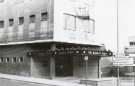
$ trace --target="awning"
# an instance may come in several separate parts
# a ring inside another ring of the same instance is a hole
[[[28,51],[28,56],[34,56],[38,54],[40,55],[44,55],[59,56],[93,56],[104,57],[113,56],[113,53],[109,50],[95,49],[83,48],[85,49],[81,48],[68,48],[64,49],[57,49],[53,51],[49,50],[36,50],[29,52]]]

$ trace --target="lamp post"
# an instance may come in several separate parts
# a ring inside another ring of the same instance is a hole
[[[132,86],[135,86],[135,65],[132,66],[133,78],[133,83],[134,85]],[[131,77],[131,79],[132,79],[132,78]]]
[[[87,86],[87,82],[88,76],[87,78],[88,74],[88,71],[87,73],[88,69],[88,56],[86,56],[84,57],[85,63],[85,76],[86,86]]]
[[[117,0],[117,56],[119,52],[119,0]],[[118,65],[117,68],[117,86],[120,86],[120,82],[119,69],[120,69]]]

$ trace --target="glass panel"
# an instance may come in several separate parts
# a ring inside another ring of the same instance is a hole
[[[3,39],[4,29],[0,29],[0,41],[4,40]]]
[[[12,41],[13,39],[13,33],[14,35],[13,31],[13,27],[9,27],[8,30],[8,41]]]
[[[24,23],[24,17],[19,17],[19,25],[25,24]]]
[[[30,15],[30,23],[35,23],[35,15]]]
[[[0,21],[0,28],[4,28],[4,21]]]
[[[42,21],[41,24],[40,33],[40,37],[47,37],[47,31],[48,33],[47,28],[47,21]]]
[[[13,26],[14,24],[14,19],[9,19],[9,26]]]
[[[84,31],[83,24],[83,20],[78,18],[76,18],[76,29],[79,31]]]
[[[76,26],[76,23],[75,16],[69,15],[65,15],[65,29],[71,30],[75,30]]]
[[[89,21],[89,25],[88,32],[94,33],[94,28],[95,30],[94,26],[95,28],[94,23],[94,21],[90,20]]]
[[[47,11],[46,13],[42,13],[41,16],[41,21],[47,21],[48,17]]]
[[[18,26],[18,38],[19,40],[23,39],[23,30],[24,26],[23,25],[19,25],[21,26]]]
[[[29,23],[29,38],[34,38],[35,36],[35,23],[31,23],[30,25]]]

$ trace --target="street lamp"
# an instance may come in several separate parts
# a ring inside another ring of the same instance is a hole
[[[85,76],[86,86],[87,86],[87,82],[88,76],[87,78],[88,74],[88,71],[87,73],[88,69],[88,56],[86,56],[84,57],[85,63]]]
[[[119,52],[119,0],[117,0],[117,56]],[[119,69],[120,69],[118,65],[117,68],[117,86],[120,86],[120,82]]]

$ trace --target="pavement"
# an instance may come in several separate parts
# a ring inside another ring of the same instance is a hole
[[[135,78],[133,77],[121,77],[120,80],[120,86],[135,86],[135,83],[134,85],[135,81]],[[60,77],[58,78],[59,77],[55,78],[56,80],[69,82],[74,83],[79,83],[80,81],[80,79],[78,78],[72,77],[68,77],[62,78]],[[117,81],[116,83],[113,84],[116,85]],[[85,86],[85,85],[84,84],[84,86]]]
[[[86,85],[83,84],[83,85],[78,84],[80,83],[80,78],[70,77],[62,77],[64,78],[58,77],[53,80],[43,79],[34,78],[24,77],[23,77],[11,75],[4,74],[0,74],[0,86],[86,86]],[[120,80],[120,86],[135,86],[134,84],[135,80],[135,78],[133,77],[121,77]],[[87,86],[91,86],[92,85],[87,85]],[[117,83],[113,83],[115,84]],[[106,86],[108,86],[107,84]],[[113,85],[115,86],[117,85]]]
[[[120,80],[120,86],[135,86],[135,78],[133,77],[121,77]]]
[[[12,75],[4,74],[0,74],[0,86],[85,86],[77,83],[73,83],[65,81],[53,80],[45,79],[37,78],[25,77]]]
[[[121,80],[120,85],[121,86],[135,86],[134,83],[134,81],[132,80]]]

